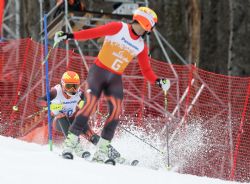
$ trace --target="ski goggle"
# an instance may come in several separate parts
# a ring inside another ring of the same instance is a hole
[[[79,88],[79,84],[65,84],[64,87],[65,85],[65,89],[69,90],[74,89],[72,90],[77,90]]]

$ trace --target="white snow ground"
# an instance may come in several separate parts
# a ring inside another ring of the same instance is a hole
[[[162,169],[160,170],[153,170],[148,168],[127,166],[121,165],[114,166],[95,163],[91,163],[82,159],[78,158],[74,160],[65,160],[59,157],[58,154],[59,150],[50,151],[48,146],[42,146],[32,143],[28,143],[11,138],[0,136],[0,184],[51,184],[55,183],[60,184],[75,184],[79,183],[102,184],[108,183],[109,184],[137,184],[141,183],[146,184],[218,184],[231,184],[236,182],[223,181],[223,180],[180,174],[174,172],[170,172]]]

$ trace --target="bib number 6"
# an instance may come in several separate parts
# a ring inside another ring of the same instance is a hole
[[[121,66],[123,63],[124,62],[118,59],[116,59],[113,63],[111,67],[113,67],[111,68],[117,71],[121,68]]]

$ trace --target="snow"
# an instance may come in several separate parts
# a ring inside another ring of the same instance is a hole
[[[153,170],[148,168],[119,165],[115,166],[108,165],[88,162],[80,158],[77,158],[73,160],[66,160],[59,157],[60,149],[54,147],[53,151],[49,151],[49,146],[47,145],[43,146],[32,143],[27,143],[22,141],[7,137],[0,136],[0,178],[1,184],[46,184],[50,183],[67,184],[83,183],[100,184],[108,183],[109,184],[130,184],[134,183],[153,184],[210,184],[231,184],[236,182],[225,181],[211,178],[180,174],[164,169]]]

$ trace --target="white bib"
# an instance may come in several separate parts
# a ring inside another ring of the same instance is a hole
[[[57,90],[57,95],[51,102],[51,104],[62,104],[62,109],[56,110],[50,110],[52,111],[54,115],[59,115],[57,114],[61,113],[65,114],[67,117],[71,117],[76,110],[76,107],[78,103],[81,99],[80,97],[82,93],[82,92],[78,90],[76,94],[73,96],[69,98],[71,99],[66,99],[63,94],[62,88],[60,84],[57,84],[57,85],[53,87]]]

